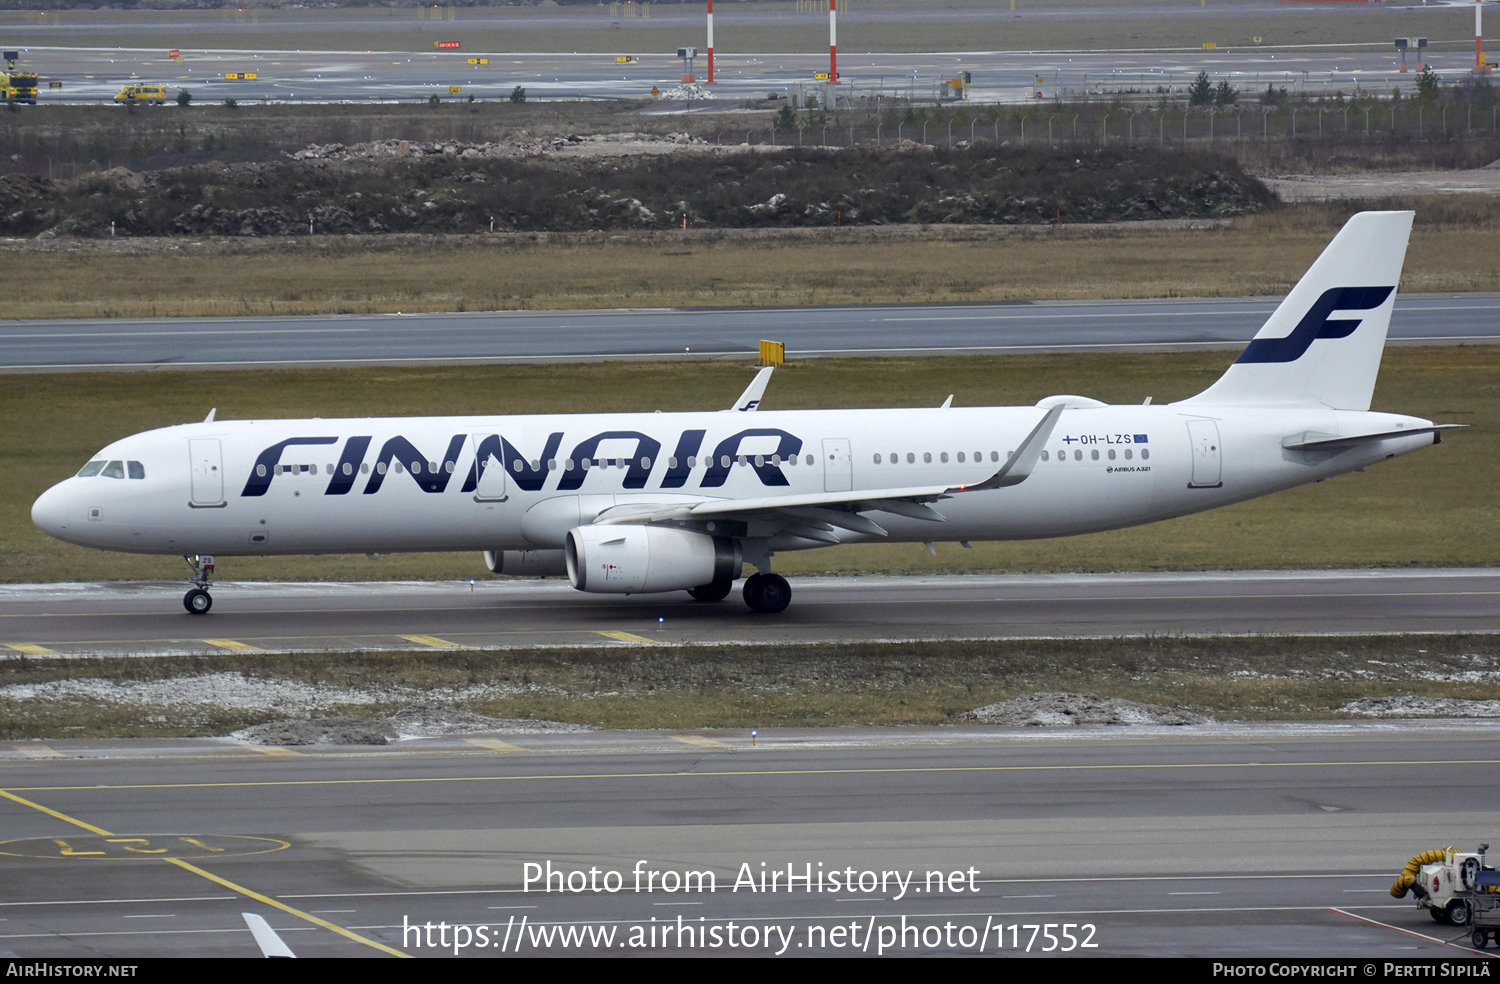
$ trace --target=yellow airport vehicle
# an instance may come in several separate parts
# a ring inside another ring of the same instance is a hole
[[[5,101],[35,105],[37,101],[38,78],[34,73],[17,72],[0,73],[0,88],[3,92]]]
[[[36,104],[38,80],[35,73],[16,71],[16,62],[19,58],[20,51],[5,51],[3,55],[5,62],[5,70],[0,73],[0,93],[6,101],[13,104],[17,103]]]
[[[128,105],[143,104],[164,105],[167,99],[165,85],[142,84],[140,85],[126,85],[113,97],[116,103]]]

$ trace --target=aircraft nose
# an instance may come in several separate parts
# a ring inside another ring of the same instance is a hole
[[[70,515],[69,502],[70,497],[63,483],[54,486],[45,492],[34,502],[31,513],[33,523],[44,532],[52,536],[61,538],[65,536],[69,525],[73,524],[79,517]]]

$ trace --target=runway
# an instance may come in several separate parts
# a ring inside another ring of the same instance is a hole
[[[26,321],[0,321],[0,371],[65,371],[87,369],[216,368],[318,365],[484,363],[684,358],[754,358],[759,338],[785,342],[787,357],[1164,350],[1242,347],[1259,329],[1281,298],[1069,302],[1045,301],[981,305],[571,311],[219,319]],[[1389,330],[1392,344],[1492,344],[1500,340],[1500,293],[1399,296]]]
[[[559,579],[431,583],[302,584],[217,582],[211,614],[190,617],[180,603],[186,583],[131,583],[0,586],[0,654],[131,655],[264,651],[269,652],[487,650],[549,646],[610,646],[796,643],[925,639],[1104,638],[1164,635],[1435,633],[1500,633],[1500,568],[1450,570],[792,578],[792,606],[775,617],[750,612],[733,592],[723,603],[695,603],[684,592],[626,597],[581,594]]]
[[[968,954],[1102,956],[1460,958],[1466,935],[1385,892],[1407,857],[1437,843],[1470,849],[1493,838],[1500,793],[1490,780],[1500,759],[1500,727],[1479,722],[1211,726],[1164,729],[1106,728],[1024,733],[997,729],[843,729],[773,733],[662,732],[419,740],[380,750],[258,749],[225,739],[0,744],[0,880],[0,957],[255,956],[241,912],[261,913],[299,956],[656,954]],[[448,923],[444,947],[405,926]],[[490,947],[478,948],[475,927],[485,926]]]

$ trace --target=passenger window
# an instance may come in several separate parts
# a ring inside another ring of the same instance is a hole
[[[423,463],[419,460],[414,460],[410,465],[410,470],[413,475],[418,475],[422,473],[423,469]],[[520,471],[522,466],[518,459],[515,464],[515,470]]]
[[[369,464],[366,462],[360,464],[360,470],[361,474],[367,474],[369,471]]]
[[[1149,450],[1143,448],[1141,452],[1141,458],[1144,460],[1149,459]]]
[[[808,465],[813,465],[815,460],[813,454],[809,454],[805,456],[805,463]]]
[[[306,466],[308,472],[314,475],[318,474],[318,469],[315,463],[310,465]]]
[[[923,455],[923,459],[924,463],[931,463],[932,459],[932,456],[930,452],[925,452]]]
[[[382,461],[376,464],[376,472],[381,475],[385,475],[387,473],[388,467],[387,463]]]
[[[1048,451],[1044,450],[1041,453],[1041,458],[1044,462],[1050,460],[1050,455]]]
[[[947,452],[940,453],[940,461],[943,463],[947,463],[949,459],[949,456]]]
[[[1109,460],[1116,460],[1116,453],[1115,449],[1110,448],[1107,452],[1107,456]]]
[[[116,460],[111,460],[105,467],[101,473],[103,477],[110,478],[123,479],[125,475],[122,461]]]
[[[549,471],[553,471],[557,470],[558,464],[556,459],[548,459],[547,464],[547,468]],[[453,470],[453,462],[448,462],[448,470],[451,474]]]
[[[1133,453],[1131,449],[1127,448],[1124,452],[1124,455],[1127,460],[1129,460],[1133,457]]]
[[[915,454],[910,452],[906,454],[907,463],[915,463]]]
[[[678,459],[674,456],[668,457],[668,465],[669,469],[676,469],[678,466]]]
[[[1095,449],[1090,451],[1091,459],[1096,461],[1100,459],[1099,450]]]
[[[965,452],[957,452],[957,463],[965,463]]]
[[[998,462],[999,458],[998,456],[998,452],[992,450],[990,457],[992,462]],[[1014,452],[1008,452],[1007,457],[1008,458]]]
[[[1079,461],[1083,460],[1083,455],[1082,450],[1074,450],[1074,460]]]
[[[775,466],[780,466],[782,463],[781,458],[779,454],[774,454],[771,459],[772,464]],[[877,457],[877,463],[878,461],[878,455]]]
[[[261,463],[256,465],[255,470],[257,477],[265,478],[267,471],[265,464]]]
[[[873,460],[874,464],[878,465],[882,463],[882,455],[879,453],[874,453]]]
[[[138,461],[127,461],[128,474],[130,479],[145,479],[145,470],[143,464]]]
[[[86,463],[78,473],[76,477],[92,477],[98,474],[105,466],[106,462],[103,460],[96,460]]]
[[[764,456],[760,454],[756,454],[754,460],[757,468],[763,467],[765,462],[764,460]]]

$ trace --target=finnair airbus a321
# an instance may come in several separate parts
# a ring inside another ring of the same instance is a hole
[[[1116,406],[1073,394],[1047,397],[1033,407],[755,411],[770,371],[764,370],[729,412],[230,421],[213,419],[155,430],[116,441],[34,503],[32,519],[44,532],[71,543],[116,551],[185,555],[194,568],[186,611],[206,614],[215,556],[476,550],[496,574],[564,575],[582,592],[625,594],[684,590],[704,602],[726,598],[748,562],[758,569],[744,583],[743,600],[756,612],[780,612],[790,603],[789,582],[771,571],[773,554],[852,542],[1045,538],[1108,530],[1190,514],[1347,473],[1440,442],[1443,424],[1369,409],[1413,218],[1411,212],[1365,212],[1351,219],[1220,379],[1197,396],[1169,405]]]

